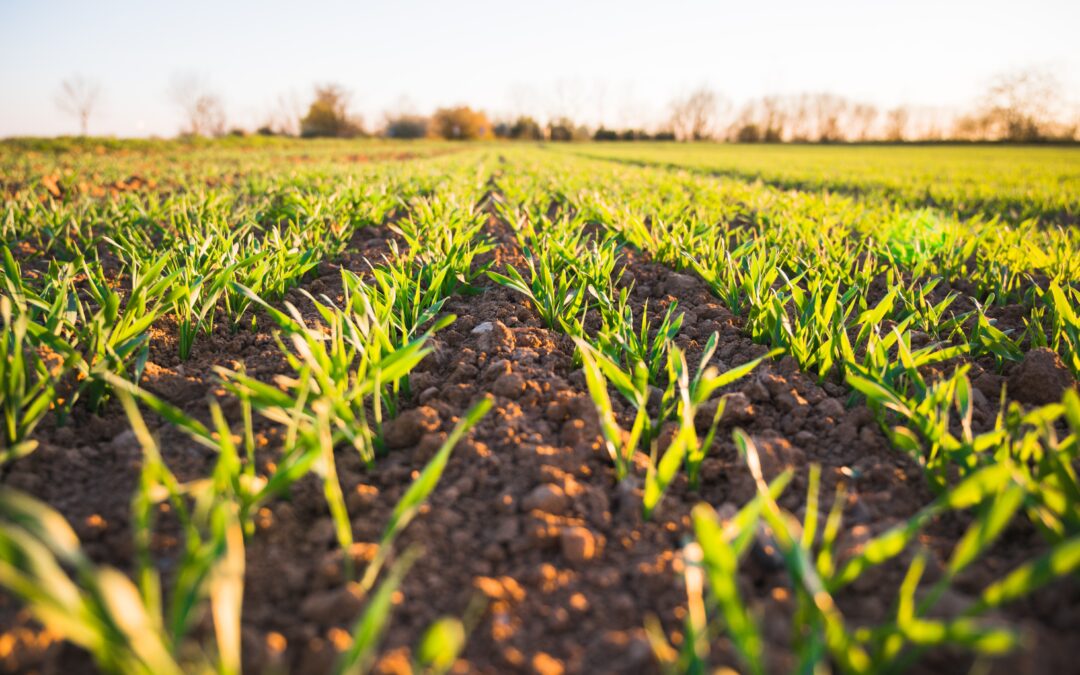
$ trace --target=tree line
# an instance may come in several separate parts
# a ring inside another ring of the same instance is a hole
[[[960,112],[904,105],[886,109],[826,92],[761,96],[736,107],[716,90],[703,86],[670,101],[664,121],[650,129],[589,126],[562,114],[542,122],[536,116],[526,115],[491,119],[486,112],[464,105],[440,108],[429,115],[403,111],[386,113],[380,123],[372,127],[350,109],[350,92],[336,83],[317,85],[306,105],[294,97],[280,97],[255,130],[228,125],[222,97],[197,76],[173,78],[169,95],[183,119],[182,136],[265,135],[299,136],[304,138],[381,136],[395,139],[438,138],[453,140],[479,140],[495,138],[538,141],[621,141],[666,140],[782,143],[791,142],[815,143],[937,141],[1075,142],[1080,139],[1080,115],[1069,110],[1057,80],[1044,70],[1027,69],[999,75],[968,110]],[[77,120],[82,136],[88,133],[89,121],[101,98],[101,86],[77,75],[64,81],[57,93],[56,106]]]

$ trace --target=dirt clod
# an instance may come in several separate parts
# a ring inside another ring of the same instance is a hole
[[[544,484],[536,488],[525,497],[521,503],[522,509],[527,512],[536,510],[555,515],[560,515],[564,513],[569,503],[569,499],[559,486],[551,484]]]
[[[385,444],[392,449],[399,449],[413,446],[417,444],[426,432],[430,432],[438,430],[440,423],[439,413],[433,408],[428,406],[423,406],[402,413],[393,419],[386,422],[383,427],[383,436]]]
[[[1066,389],[1075,388],[1075,381],[1059,356],[1053,351],[1047,348],[1037,348],[1027,353],[1024,359],[1014,371],[1008,380],[1008,389],[1010,396],[1022,402],[1037,405],[1044,405],[1060,401]]]
[[[560,544],[563,555],[569,564],[577,566],[590,561],[596,556],[597,550],[596,537],[589,529],[577,526],[564,529],[560,534]]]
[[[500,376],[495,382],[493,386],[493,391],[496,395],[514,399],[518,398],[525,391],[525,380],[519,375],[515,373],[509,373]]]

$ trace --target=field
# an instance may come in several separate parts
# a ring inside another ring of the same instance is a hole
[[[0,668],[12,672],[230,673],[461,672],[501,673],[1080,672],[1074,653],[1080,634],[1080,396],[1080,150],[1062,148],[968,147],[756,147],[703,144],[466,144],[228,139],[214,142],[20,141],[0,142],[0,315]]]

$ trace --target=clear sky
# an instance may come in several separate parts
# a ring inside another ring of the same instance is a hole
[[[883,106],[906,104],[962,107],[972,101],[996,72],[1035,65],[1053,70],[1074,102],[1080,95],[1080,0],[846,0],[742,2],[691,0],[599,2],[595,1],[485,2],[480,0],[356,2],[61,0],[0,0],[0,136],[75,133],[77,122],[57,109],[53,99],[62,79],[77,73],[102,85],[102,100],[90,121],[90,133],[128,136],[176,134],[181,116],[168,95],[171,79],[184,74],[198,75],[223,98],[230,123],[254,128],[282,94],[308,101],[315,82],[338,82],[352,92],[353,107],[371,123],[407,99],[419,113],[441,105],[468,103],[501,115],[532,109],[541,116],[564,112],[586,121],[622,125],[656,122],[672,97],[705,83],[737,103],[762,94],[825,90]]]

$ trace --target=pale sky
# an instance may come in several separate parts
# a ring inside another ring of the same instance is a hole
[[[102,100],[90,120],[90,133],[124,136],[175,135],[182,120],[168,93],[171,79],[182,74],[198,75],[222,97],[230,124],[252,128],[261,123],[279,96],[292,94],[306,104],[316,82],[338,82],[352,92],[353,107],[374,127],[384,111],[408,100],[416,111],[427,113],[441,105],[468,103],[497,116],[532,110],[541,118],[562,112],[586,122],[622,126],[657,122],[671,98],[705,83],[736,103],[764,94],[828,91],[884,107],[905,103],[959,108],[971,103],[995,73],[1033,65],[1054,71],[1072,102],[1080,98],[1080,0],[821,0],[724,1],[670,0],[665,2],[564,0],[524,3],[473,0],[357,2],[62,0],[0,0],[0,136],[76,133],[77,121],[59,110],[53,100],[62,80],[76,73],[101,84]]]

